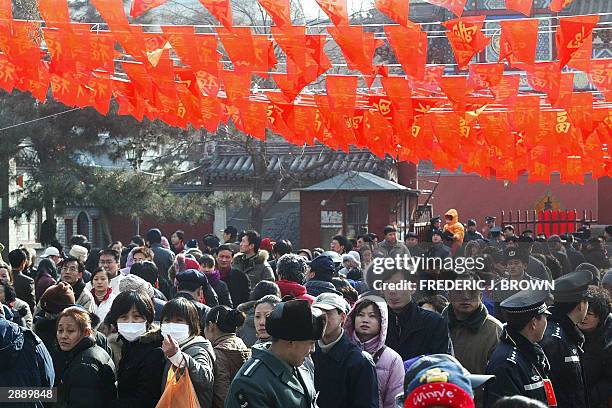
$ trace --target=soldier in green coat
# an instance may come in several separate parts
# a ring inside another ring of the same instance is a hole
[[[225,408],[316,408],[316,398],[313,380],[309,372],[303,365],[305,358],[314,351],[314,342],[321,338],[325,324],[325,317],[320,311],[311,308],[306,300],[291,300],[277,305],[266,321],[266,331],[272,336],[272,343],[269,349],[253,349],[253,356],[241,368],[232,382],[225,403]]]

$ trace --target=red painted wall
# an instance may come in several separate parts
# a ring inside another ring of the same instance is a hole
[[[598,214],[598,223],[602,225],[612,225],[612,178],[608,177],[605,177],[598,179],[598,208],[597,206]]]
[[[493,215],[499,218],[502,210],[533,210],[536,203],[550,194],[553,200],[557,200],[561,209],[593,210],[593,217],[597,217],[597,209],[598,193],[597,182],[590,178],[585,178],[585,185],[561,184],[558,176],[552,176],[550,184],[538,183],[528,183],[526,176],[520,178],[517,183],[505,186],[503,181],[485,179],[477,176],[467,175],[453,176],[449,175],[440,177],[438,188],[430,201],[433,205],[434,215],[441,215],[449,209],[454,208],[458,211],[460,220],[465,223],[470,218],[475,218],[480,226],[485,225],[483,220],[486,215]],[[420,188],[432,189],[432,184],[422,180],[435,180],[436,176],[427,176],[420,180]],[[611,215],[611,193],[607,201],[607,213]],[[427,195],[423,194],[420,199],[421,204],[426,200]],[[599,212],[603,209],[600,195]],[[610,181],[609,191],[612,192],[612,183]]]
[[[346,223],[347,210],[346,203],[352,193],[349,192],[302,192],[300,200],[300,243],[301,247],[310,249],[321,246],[327,250],[329,243],[321,243],[321,210],[334,211],[342,211],[344,216],[344,222]],[[381,192],[374,192],[366,193],[364,192],[357,195],[368,195],[368,230],[376,233],[381,237],[384,226],[394,222],[395,216],[390,210],[395,206],[395,193]],[[321,206],[322,200],[326,200],[326,206]]]
[[[185,231],[185,236],[186,240],[194,238],[201,244],[201,240],[204,235],[208,233],[213,233],[213,219],[211,219],[203,223],[199,223],[194,225],[190,225],[185,223],[160,223],[151,218],[142,218],[140,224],[140,235],[144,237],[147,231],[152,228],[159,228],[169,240],[173,232],[179,229]],[[126,217],[117,217],[111,217],[111,228],[113,239],[122,241],[125,244],[129,243],[131,237],[135,235],[136,231],[135,224],[132,220]],[[221,239],[223,234],[218,231],[214,232]]]

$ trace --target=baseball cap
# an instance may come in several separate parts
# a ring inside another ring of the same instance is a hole
[[[491,375],[471,375],[461,364],[457,359],[452,356],[444,354],[433,354],[421,358],[414,362],[406,372],[404,389],[406,397],[404,403],[404,407],[414,408],[427,407],[433,405],[439,405],[454,408],[474,408],[474,404],[472,388],[478,388],[495,377]]]
[[[350,312],[350,306],[343,297],[337,294],[331,293],[322,293],[316,297],[312,305],[313,308],[317,308],[326,311],[337,309],[341,312],[346,313]]]
[[[50,246],[51,247],[47,247],[41,256],[41,258],[47,258],[53,256],[60,256],[59,250],[56,247]]]

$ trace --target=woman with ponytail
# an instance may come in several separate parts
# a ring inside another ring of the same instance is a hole
[[[207,339],[210,340],[214,348],[216,357],[215,366],[215,377],[213,391],[213,408],[223,408],[226,397],[232,380],[241,367],[251,356],[251,351],[240,338],[236,336],[236,330],[244,324],[246,317],[244,313],[236,309],[232,309],[221,305],[212,308],[207,314],[204,333]]]

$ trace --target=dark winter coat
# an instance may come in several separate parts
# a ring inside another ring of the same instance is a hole
[[[592,408],[608,408],[612,398],[612,314],[610,314],[592,333],[585,333],[584,354],[582,360],[586,381],[587,387],[589,391],[589,400]]]
[[[466,230],[465,235],[464,243],[466,243],[472,241],[480,240],[484,240],[484,239],[483,235],[479,232],[478,231],[474,231]]]
[[[40,272],[35,281],[35,295],[36,301],[38,301],[47,288],[56,284],[58,282],[46,271]]]
[[[576,268],[580,264],[585,262],[585,258],[583,254],[579,251],[574,248],[571,244],[569,244],[565,246],[566,252],[573,272]]]
[[[242,304],[237,307],[238,310],[242,312],[246,315],[245,321],[241,327],[237,330],[237,336],[245,343],[247,347],[251,347],[257,342],[256,331],[254,321],[255,305],[256,301],[250,301]]]
[[[244,273],[249,279],[251,288],[255,287],[261,280],[275,281],[275,275],[267,260],[269,255],[267,251],[263,250],[259,250],[257,254],[249,257],[243,253],[239,253],[234,256],[232,263],[232,269],[236,269]]]
[[[432,258],[439,258],[443,260],[450,258],[452,258],[452,253],[449,247],[442,243],[436,243],[438,244],[433,244],[427,252],[425,257]]]
[[[347,335],[343,333],[341,339],[326,353],[321,349],[318,343],[312,357],[315,369],[315,387],[319,395],[317,401],[318,406],[322,408],[379,408],[378,381],[374,362],[369,354],[350,341]]]
[[[103,349],[96,345],[94,340],[88,337],[84,339],[68,352],[58,352],[64,355],[64,366],[60,368],[57,373],[58,395],[57,408],[64,408],[81,407],[85,408],[94,407],[105,408],[111,406],[115,400],[117,393],[115,383],[115,367],[111,357]]]
[[[237,269],[232,268],[224,281],[227,285],[232,302],[235,306],[249,301],[250,293],[252,286],[248,277],[245,273]]]
[[[545,353],[537,343],[532,343],[519,333],[505,326],[498,346],[491,356],[485,374],[495,375],[496,379],[485,387],[485,408],[491,408],[496,401],[502,397],[520,395],[540,401],[547,405],[547,400],[543,380],[548,378],[549,363]],[[556,392],[557,387],[553,386]]]
[[[598,248],[585,251],[584,254],[585,261],[594,265],[600,269],[606,269],[612,267],[610,260],[606,254],[603,249]]]
[[[396,312],[389,308],[389,325],[385,344],[398,352],[404,361],[417,356],[428,354],[453,354],[453,349],[447,324],[443,317],[436,313],[420,308],[413,300],[399,312]]]
[[[115,406],[121,408],[154,408],[161,397],[162,377],[165,361],[165,356],[161,348],[162,338],[159,328],[152,325],[149,331],[133,342],[129,342],[119,337],[123,343],[121,351],[122,356],[119,365],[117,373],[118,399]]]
[[[53,386],[55,375],[51,356],[42,342],[31,330],[25,329],[4,318],[13,318],[5,307],[4,315],[0,314],[0,387],[42,387],[49,388]],[[3,403],[1,407],[18,408],[42,407],[42,403],[23,403],[13,404]]]
[[[35,296],[35,287],[33,279],[19,272],[13,272],[13,285],[16,293],[16,297],[26,302],[30,308],[32,312],[35,308],[36,303]]]
[[[215,292],[218,300],[218,304],[233,308],[232,298],[227,284],[218,277],[219,272],[215,271],[212,275],[207,275],[209,283],[211,287]]]
[[[341,294],[335,287],[331,282],[313,279],[306,282],[305,285],[308,294],[315,297],[323,293],[333,293],[341,295]]]
[[[57,317],[41,311],[34,319],[34,331],[40,338],[53,358],[53,363],[56,371],[58,371],[63,364],[63,359],[64,355],[60,353],[57,345],[56,336],[56,331]],[[97,345],[105,351],[112,357],[113,353],[106,337],[101,333],[95,330],[93,335]],[[95,314],[91,313],[89,314],[92,321],[92,326],[96,328],[99,323],[99,319]]]
[[[182,344],[179,345],[192,383],[201,407],[210,407],[213,401],[214,367],[215,355],[212,344],[206,339],[200,336],[196,336],[188,339]],[[162,379],[162,392],[166,385],[168,373],[172,364],[166,358]]]
[[[585,408],[589,407],[584,375],[582,367],[581,360],[583,354],[582,347],[584,343],[584,336],[567,315],[559,312],[553,305],[550,310],[553,314],[548,319],[548,323],[544,337],[540,343],[550,362],[550,369],[549,376],[553,384],[559,408]]]

